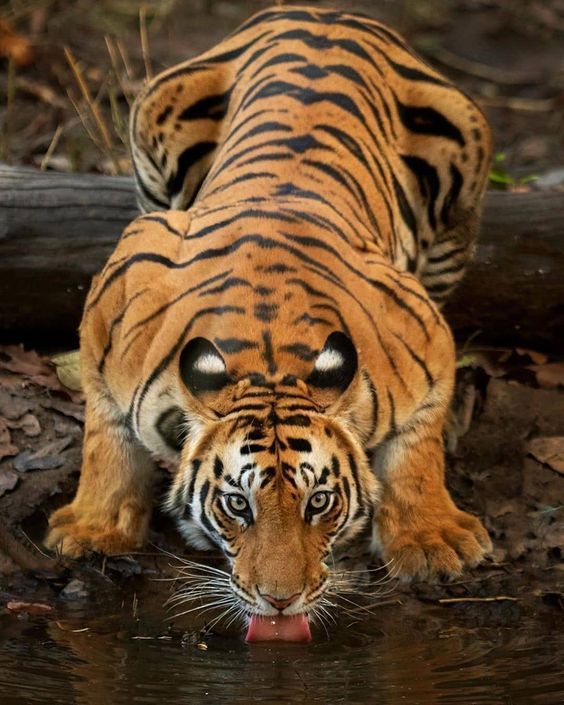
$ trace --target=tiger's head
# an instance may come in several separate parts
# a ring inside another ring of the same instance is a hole
[[[166,503],[188,541],[198,549],[219,545],[231,564],[230,576],[223,579],[240,610],[248,615],[297,615],[312,612],[330,583],[329,555],[336,543],[347,541],[360,532],[372,519],[378,496],[378,483],[368,463],[362,444],[368,407],[366,386],[359,370],[356,350],[348,336],[337,332],[330,335],[305,380],[288,375],[269,380],[260,374],[246,375],[239,379],[229,372],[220,351],[206,338],[195,338],[187,344],[180,357],[180,375],[195,410],[187,414],[188,440],[183,447],[180,466]]]

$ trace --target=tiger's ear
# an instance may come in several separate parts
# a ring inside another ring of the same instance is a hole
[[[340,396],[349,386],[354,378],[358,368],[358,356],[352,340],[342,332],[333,332],[327,338],[324,346],[315,360],[314,368],[305,381],[312,389],[327,392],[333,392],[333,398],[336,393]]]
[[[231,382],[223,357],[211,341],[201,336],[190,340],[182,350],[179,361],[179,369],[181,378],[188,389],[194,396],[198,397],[207,392],[219,392]]]

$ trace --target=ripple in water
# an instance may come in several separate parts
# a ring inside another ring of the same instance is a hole
[[[134,639],[132,622],[100,630],[93,622],[87,632],[64,631],[54,622],[27,623],[10,618],[0,623],[0,703],[4,705],[60,704],[127,705],[134,703],[245,705],[252,702],[267,705],[306,703],[363,705],[368,703],[422,705],[556,705],[564,702],[563,629],[527,619],[509,627],[460,627],[452,611],[442,631],[436,621],[404,618],[401,608],[394,608],[351,627],[341,623],[333,629],[329,639],[321,632],[310,645],[247,645],[238,637],[214,636],[207,641],[207,650],[182,645],[180,639]]]

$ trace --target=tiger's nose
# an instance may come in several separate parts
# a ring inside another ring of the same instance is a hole
[[[286,598],[275,597],[269,594],[260,593],[262,598],[263,598],[270,604],[279,610],[283,610],[289,606],[293,603],[300,597],[301,593],[298,592]]]

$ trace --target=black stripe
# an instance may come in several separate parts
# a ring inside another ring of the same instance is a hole
[[[223,293],[233,288],[242,287],[247,287],[252,288],[252,285],[246,280],[236,277],[230,277],[221,284],[215,287],[209,288],[204,291],[200,292],[198,296],[201,297]]]
[[[446,226],[450,226],[451,217],[453,208],[460,193],[463,183],[463,178],[459,169],[451,162],[450,167],[451,185],[445,197],[441,211],[440,216],[442,223]]]
[[[173,197],[181,192],[183,187],[188,170],[196,163],[211,152],[217,147],[217,143],[212,141],[202,141],[192,145],[184,150],[178,157],[176,173],[167,182],[167,190],[169,197]]]
[[[293,63],[298,62],[306,62],[307,60],[304,56],[296,53],[280,53],[282,54],[277,54],[268,60],[263,64],[252,74],[251,79],[256,77],[260,72],[268,68],[276,65]]]
[[[436,168],[432,166],[425,160],[413,155],[401,155],[404,162],[415,176],[417,180],[421,194],[427,203],[427,209],[429,224],[435,230],[436,224],[435,208],[440,189],[440,182]]]
[[[196,285],[191,287],[174,298],[161,306],[152,313],[144,318],[138,321],[125,332],[124,337],[124,341],[135,330],[144,326],[162,314],[185,297],[205,286],[214,282],[228,275],[231,270],[228,270],[205,280]],[[125,351],[123,353],[125,356]]]
[[[211,197],[225,191],[238,184],[246,181],[264,178],[273,179],[277,179],[277,176],[269,172],[260,171],[258,172],[250,172],[236,177],[229,182],[207,192],[207,197]]]
[[[311,419],[303,414],[295,414],[284,418],[280,418],[278,422],[281,425],[285,425],[303,427],[309,427],[311,424]]]
[[[192,470],[187,496],[187,503],[190,504],[193,499],[195,485],[198,473],[201,467],[201,461],[198,459],[194,459],[191,464]]]
[[[179,231],[171,226],[165,217],[163,217],[152,215],[145,215],[138,218],[137,222],[141,221],[142,222],[148,221],[149,222],[156,222],[163,226],[168,232],[182,239],[185,235]]]
[[[200,491],[200,502],[201,506],[200,517],[200,521],[203,527],[213,536],[217,535],[217,531],[211,523],[207,515],[205,504],[207,497],[209,493],[210,485],[210,480],[205,480]]]
[[[312,349],[309,345],[302,343],[293,343],[280,346],[279,350],[290,353],[297,358],[304,361],[313,361],[318,355],[320,351]]]
[[[279,308],[278,304],[274,304],[262,302],[255,304],[253,312],[256,319],[263,322],[271,322],[277,318]]]
[[[256,342],[249,340],[234,338],[221,339],[215,336],[214,341],[221,351],[227,354],[233,354],[238,353],[244,350],[256,349],[260,346]]]
[[[395,435],[397,432],[396,418],[395,411],[395,403],[394,398],[390,390],[388,388],[387,393],[389,408],[390,417],[389,428],[389,435]]]
[[[316,34],[300,28],[301,29],[290,30],[274,36],[273,39],[283,41],[288,39],[301,41],[308,47],[321,51],[337,47],[345,52],[349,53],[367,62],[381,74],[381,69],[367,51],[357,42],[351,39],[332,39],[322,34]]]
[[[223,463],[220,458],[216,454],[214,461],[213,469],[214,475],[216,479],[220,479],[222,476],[224,471],[224,467]]]
[[[275,374],[277,367],[274,359],[274,355],[271,335],[269,331],[265,330],[262,334],[263,343],[264,347],[262,357],[266,361],[269,374]]]
[[[358,120],[366,127],[366,123],[362,113],[356,104],[349,96],[344,93],[338,92],[319,92],[307,86],[301,86],[281,80],[274,80],[264,86],[253,95],[249,96],[246,101],[240,106],[244,109],[254,102],[267,99],[270,100],[280,95],[292,98],[304,105],[311,105],[323,102],[328,102],[343,110]]]
[[[331,460],[331,467],[333,474],[336,478],[339,478],[341,474],[340,466],[340,462],[337,457],[338,456],[332,455]]]
[[[143,180],[138,170],[135,160],[133,160],[133,169],[134,171],[136,188],[140,191],[143,198],[156,205],[158,209],[165,210],[169,208],[169,203],[162,200],[156,196],[149,189]],[[147,157],[157,171],[160,171],[153,161],[148,153],[144,151],[144,156]]]
[[[312,447],[310,442],[306,439],[302,438],[297,438],[289,437],[286,439],[290,449],[295,451],[308,453],[312,451]]]
[[[191,121],[205,118],[214,121],[221,121],[225,116],[229,106],[229,100],[233,89],[231,88],[221,94],[209,95],[197,101],[180,113],[178,119],[184,121]]]
[[[409,80],[428,83],[446,87],[450,87],[448,83],[416,68],[403,65],[404,64],[397,63],[383,53],[390,66],[401,76]]]
[[[436,256],[432,256],[432,249],[431,252],[431,256],[428,257],[428,261],[429,265],[433,265],[441,263],[446,261],[458,255],[466,252],[468,248],[467,245],[463,245],[463,246],[452,249],[445,253]],[[439,245],[439,243],[436,244]]]
[[[466,144],[463,136],[459,129],[443,115],[431,107],[410,106],[404,104],[394,95],[398,116],[405,128],[414,133],[429,135],[440,137],[454,141],[462,147]]]
[[[316,325],[333,326],[333,323],[327,319],[319,317],[315,317],[311,316],[308,312],[306,312],[292,321],[292,325],[297,325],[302,322],[307,323],[310,327]]]
[[[352,476],[354,480],[357,492],[357,499],[359,508],[363,508],[364,504],[363,496],[363,492],[359,477],[358,471],[358,467],[355,461],[353,455],[349,453],[347,457]]]
[[[140,296],[150,290],[149,287],[145,287],[130,298],[120,314],[112,321],[108,333],[108,340],[104,349],[100,360],[98,364],[98,369],[100,373],[103,373],[107,358],[112,348],[113,342],[113,334],[115,329],[122,321],[132,303]]]
[[[160,126],[167,120],[171,113],[172,113],[173,109],[172,105],[167,105],[159,114],[156,119],[156,123],[159,127]]]
[[[368,441],[372,439],[376,431],[379,417],[379,402],[377,392],[374,384],[368,373],[364,371],[363,376],[365,380],[368,384],[371,398],[371,416],[370,431],[366,441]]]
[[[397,201],[400,208],[400,212],[402,219],[409,230],[412,234],[415,240],[417,239],[417,221],[414,213],[402,187],[393,173],[392,175],[392,180]],[[414,260],[410,258],[410,263],[413,264]]]

